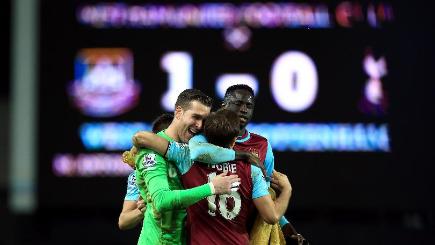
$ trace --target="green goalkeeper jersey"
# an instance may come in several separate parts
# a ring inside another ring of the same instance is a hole
[[[195,203],[212,194],[211,188],[209,184],[205,184],[188,190],[184,190],[177,168],[174,162],[165,160],[161,155],[149,149],[140,149],[137,154],[135,159],[136,171],[136,181],[141,195],[148,205],[144,217],[143,224],[138,244],[185,244],[185,231],[186,208]],[[158,135],[170,141],[174,141],[162,130]]]

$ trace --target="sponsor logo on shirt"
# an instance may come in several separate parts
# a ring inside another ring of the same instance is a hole
[[[136,185],[136,177],[134,171],[130,176],[128,180],[128,184],[131,185]]]
[[[155,157],[157,156],[154,154],[146,154],[143,160],[143,165],[146,171],[149,170],[151,170],[155,168],[156,162]]]

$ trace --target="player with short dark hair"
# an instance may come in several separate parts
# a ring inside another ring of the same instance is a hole
[[[281,174],[276,176],[280,181],[279,187],[282,193],[274,203],[269,194],[267,184],[261,170],[248,162],[236,161],[225,162],[220,164],[200,164],[191,160],[189,147],[185,144],[165,141],[148,132],[144,132],[141,136],[143,145],[155,149],[162,154],[166,152],[165,156],[176,162],[180,172],[184,186],[189,188],[213,181],[214,177],[223,172],[227,172],[238,175],[241,180],[240,188],[226,195],[214,195],[193,205],[188,208],[187,226],[190,234],[189,243],[194,244],[247,244],[249,239],[247,222],[256,206],[265,221],[275,224],[286,210],[291,193],[291,187],[286,176]],[[205,120],[203,137],[207,137],[209,142],[225,148],[232,148],[239,133],[240,124],[238,115],[231,111],[222,109],[210,114]],[[211,154],[209,159],[221,157]],[[226,204],[233,203],[231,207]]]
[[[155,151],[141,148],[138,152],[135,159],[136,175],[136,182],[139,188],[142,198],[146,201],[147,205],[144,217],[142,229],[138,244],[182,244],[185,240],[184,224],[186,216],[186,208],[200,200],[210,195],[222,193],[229,193],[234,182],[239,181],[239,178],[235,175],[228,176],[220,175],[211,182],[191,189],[184,190],[176,167],[173,162],[167,161]],[[158,135],[170,142],[187,142],[193,136],[202,130],[203,124],[203,119],[210,113],[211,105],[211,98],[196,89],[187,89],[180,94],[175,108],[173,120],[167,129],[159,132]],[[136,134],[132,139],[137,147]]]
[[[153,133],[157,133],[165,129],[169,126],[172,121],[174,117],[174,115],[169,113],[163,113],[155,119],[152,123],[152,131]]]
[[[204,124],[204,134],[208,140],[209,143],[219,146],[228,148],[233,143],[233,139],[238,136],[239,132],[239,120],[237,114],[234,113],[228,110],[220,110],[212,114],[206,118],[206,122]]]
[[[279,184],[280,194],[275,202],[271,199],[265,179],[261,170],[257,167],[242,161],[233,161],[218,165],[210,165],[198,164],[189,158],[187,153],[180,153],[181,158],[176,161],[186,161],[185,173],[181,175],[183,183],[186,188],[199,185],[210,181],[218,174],[225,172],[236,174],[242,179],[238,189],[233,191],[229,194],[211,196],[189,207],[188,212],[187,226],[190,234],[189,239],[189,244],[249,244],[249,222],[256,208],[265,221],[271,224],[276,223],[286,210],[291,194],[291,186],[286,175],[277,173],[275,177]],[[231,110],[221,109],[207,117],[204,127],[204,135],[210,143],[227,148],[232,148],[239,133],[239,116]],[[189,151],[187,147],[184,151]]]
[[[118,225],[121,230],[125,230],[133,228],[143,220],[143,213],[145,212],[146,208],[144,200],[140,198],[140,194],[137,186],[136,181],[135,171],[132,171],[128,177],[127,184],[127,189],[123,204],[122,210],[119,216]],[[167,128],[173,120],[173,115],[168,113],[164,113],[155,119],[152,124],[152,131],[156,133]],[[133,148],[129,151],[124,152],[123,157],[123,161],[128,164],[134,169],[134,158],[129,154],[136,154],[137,150],[133,145]]]
[[[176,100],[175,107],[180,107],[186,110],[192,105],[191,103],[192,101],[196,101],[207,107],[212,107],[213,102],[212,98],[206,95],[201,91],[197,89],[187,89],[180,93]]]
[[[223,108],[236,112],[239,116],[240,120],[240,132],[233,149],[241,151],[249,151],[258,156],[263,164],[266,170],[267,179],[269,180],[272,175],[274,167],[274,157],[271,146],[267,139],[257,134],[248,131],[246,127],[251,120],[253,115],[255,104],[255,97],[253,89],[247,85],[243,84],[238,84],[229,87],[226,91],[222,105]],[[299,234],[298,234],[288,220],[283,216],[280,221],[283,233],[287,236],[295,240],[306,240]],[[195,140],[191,141],[195,143]]]

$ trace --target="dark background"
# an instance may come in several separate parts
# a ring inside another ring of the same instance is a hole
[[[162,112],[158,101],[166,86],[166,75],[158,65],[163,52],[175,50],[189,51],[193,58],[194,86],[215,97],[214,82],[220,73],[241,72],[253,73],[259,81],[260,87],[253,122],[341,122],[345,123],[364,122],[388,122],[391,142],[391,153],[355,153],[331,152],[327,153],[275,152],[276,169],[287,173],[294,189],[291,203],[286,215],[301,233],[314,244],[434,244],[434,155],[432,139],[434,135],[434,82],[432,72],[434,65],[434,23],[429,6],[423,1],[408,3],[393,2],[395,21],[383,29],[366,28],[309,30],[301,29],[275,30],[253,30],[250,49],[244,52],[227,51],[223,46],[222,30],[197,30],[94,29],[77,24],[75,18],[76,2],[40,1],[39,87],[38,209],[34,215],[17,215],[7,212],[7,181],[1,181],[1,208],[0,229],[5,232],[0,239],[1,244],[92,244],[135,244],[140,229],[124,232],[117,230],[117,221],[125,191],[126,178],[57,178],[51,172],[52,154],[59,151],[80,152],[85,151],[78,142],[77,128],[83,122],[99,120],[84,116],[72,107],[66,95],[65,85],[74,78],[74,60],[79,49],[91,47],[129,47],[134,54],[134,78],[155,92],[142,96],[138,106],[129,112],[110,121],[150,121]],[[281,111],[271,97],[268,81],[271,64],[279,54],[290,49],[303,51],[313,59],[316,64],[319,77],[319,91],[316,101],[309,110],[294,114]],[[374,47],[375,57],[386,56],[388,73],[384,80],[389,97],[388,115],[380,118],[366,117],[353,107],[360,97],[367,76],[361,71],[363,52],[366,46]],[[7,79],[1,82],[2,124],[6,125],[1,134],[7,136],[10,91],[9,76],[10,65],[7,61],[3,73]],[[1,10],[3,23],[11,23],[10,0],[9,5]],[[59,111],[63,113],[62,118],[50,116]],[[8,155],[6,142],[1,152]],[[56,138],[56,132],[62,132],[62,139]],[[10,48],[3,48],[9,58]]]

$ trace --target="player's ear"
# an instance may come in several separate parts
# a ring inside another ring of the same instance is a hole
[[[177,106],[175,110],[175,118],[178,120],[180,120],[184,112],[183,108],[181,106]]]

